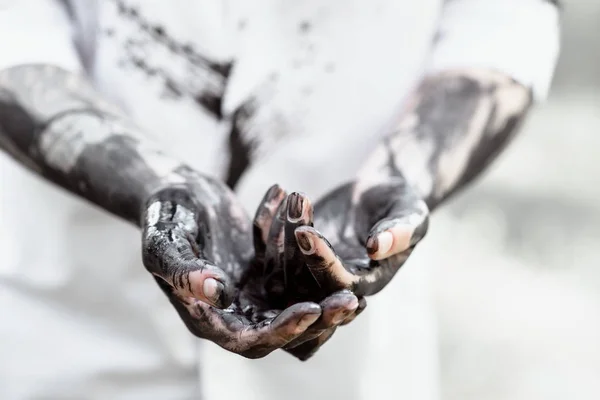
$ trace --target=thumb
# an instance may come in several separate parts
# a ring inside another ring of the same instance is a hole
[[[151,247],[145,249],[145,264],[152,274],[166,282],[179,297],[191,297],[218,308],[226,308],[233,302],[234,289],[230,278],[223,270],[207,260],[198,257],[191,249],[190,243],[186,239],[171,235],[169,239],[174,239],[175,243],[165,240],[160,247],[160,252],[155,252]]]
[[[393,188],[394,184],[371,187],[368,192],[362,198],[362,209],[378,215],[378,219],[371,228],[367,237],[366,246],[369,257],[374,260],[381,260],[403,252],[415,246],[426,234],[429,221],[429,210],[424,200],[415,194],[412,189],[405,184],[400,184]],[[385,206],[383,211],[375,204]],[[376,201],[369,201],[376,198]]]
[[[218,308],[227,308],[233,300],[234,289],[230,278],[223,270],[204,258],[199,250],[197,245],[191,237],[176,224],[158,223],[153,226],[147,226],[143,233],[142,246],[143,262],[147,270],[170,286],[175,294],[181,297],[192,297]]]
[[[200,236],[196,213],[199,212],[194,198],[187,187],[170,187],[156,193],[149,199],[143,218],[142,249],[143,263],[147,270],[170,287],[173,293],[180,297],[191,297],[219,308],[227,308],[233,300],[234,288],[230,278],[223,270],[207,260],[200,248],[200,244],[196,240],[196,236]]]
[[[229,277],[223,270],[205,260],[198,259],[192,263],[181,265],[180,268],[175,270],[175,276],[176,278],[172,284],[177,292],[181,295],[191,297],[221,309],[226,308],[232,303],[234,295],[233,286]]]

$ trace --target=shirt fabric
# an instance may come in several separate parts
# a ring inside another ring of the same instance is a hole
[[[252,110],[247,135],[264,138],[256,153],[261,156],[241,179],[236,193],[251,212],[267,188],[275,181],[288,190],[305,191],[313,200],[354,176],[362,161],[377,144],[384,127],[424,74],[458,67],[483,67],[501,70],[532,89],[539,101],[546,97],[558,50],[558,11],[551,2],[540,0],[342,0],[293,2],[281,0],[88,0],[0,0],[0,69],[26,63],[48,63],[87,75],[99,91],[115,102],[169,152],[202,172],[224,178],[232,157],[228,145],[232,114],[244,106]],[[5,155],[0,156],[0,310],[0,399],[178,399],[205,398],[284,399],[438,399],[435,320],[430,301],[425,256],[418,250],[387,289],[370,300],[368,311],[347,327],[339,328],[334,338],[308,363],[300,363],[281,351],[261,360],[247,360],[192,337],[140,262],[140,231],[30,174]]]

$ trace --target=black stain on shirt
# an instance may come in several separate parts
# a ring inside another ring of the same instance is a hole
[[[159,26],[155,26],[151,29],[153,30],[155,35],[159,37],[163,37],[165,36],[165,32],[163,27]]]
[[[206,92],[194,97],[194,101],[198,104],[202,106],[220,120],[223,118],[222,105],[223,101],[222,96],[215,95],[208,92]]]
[[[440,31],[438,31],[434,36],[432,42],[433,45],[435,46],[439,44],[444,38],[444,34]]]
[[[307,33],[310,31],[311,27],[311,26],[310,22],[306,21],[302,21],[299,25],[299,29],[301,33]]]
[[[169,94],[171,98],[189,97],[204,109],[220,120],[223,116],[221,108],[226,83],[231,71],[232,62],[217,62],[196,51],[192,44],[179,42],[170,36],[164,26],[146,21],[135,6],[128,5],[125,0],[113,0],[117,5],[118,12],[121,17],[128,20],[137,27],[139,32],[145,33],[151,39],[146,42],[130,38],[126,40],[124,47],[126,62],[150,77],[160,76],[164,83],[164,91]],[[198,81],[188,82],[176,78],[165,69],[151,64],[143,55],[147,51],[151,51],[147,46],[155,43],[166,48],[176,57],[184,59],[192,73],[188,79],[195,79],[198,75],[206,78],[206,84],[197,89]],[[196,86],[195,92],[189,88]]]
[[[165,82],[165,88],[170,95],[175,98],[184,96],[183,95],[183,94],[176,83],[170,79],[166,79]]]
[[[243,133],[243,129],[247,127],[250,119],[255,111],[254,107],[252,103],[246,103],[235,111],[233,115],[232,126],[229,138],[229,147],[231,158],[228,169],[226,183],[232,190],[236,186],[243,174],[251,164],[251,155],[253,148],[252,144],[244,140]]]
[[[132,23],[145,39],[129,39],[125,41],[124,48],[126,63],[143,72],[150,77],[160,77],[164,83],[163,95],[173,99],[190,98],[203,109],[219,120],[224,118],[222,107],[225,87],[233,67],[233,62],[219,62],[212,60],[196,50],[193,44],[178,42],[169,35],[166,27],[145,20],[137,8],[128,6],[124,0],[114,0],[118,6],[119,15]],[[252,162],[252,155],[256,146],[245,134],[251,127],[250,123],[256,111],[255,101],[248,101],[233,113],[231,130],[229,134],[228,143],[231,158],[227,171],[226,184],[231,187],[235,187]],[[168,49],[173,56],[185,60],[189,74],[177,79],[165,66],[151,65],[151,60],[144,55],[154,50],[155,44]],[[310,24],[305,22],[300,24],[300,30],[305,33],[310,29]],[[238,29],[244,29],[248,23],[243,19],[238,25]],[[274,81],[278,79],[278,75],[274,73],[269,76],[269,80]],[[206,84],[199,85],[196,79],[206,79]]]

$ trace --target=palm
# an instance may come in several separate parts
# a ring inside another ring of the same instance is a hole
[[[313,213],[301,223],[288,224],[285,236],[295,236],[298,251],[288,250],[283,265],[287,276],[295,279],[287,279],[287,294],[297,294],[297,301],[309,298],[316,293],[330,293],[336,290],[349,289],[360,297],[377,293],[389,282],[404,263],[426,231],[428,223],[426,205],[402,181],[391,181],[383,184],[360,187],[355,183],[346,184],[328,194],[315,205]],[[298,252],[305,256],[300,258]]]
[[[373,260],[366,249],[369,236],[374,225],[388,217],[387,213],[392,206],[393,198],[388,196],[362,199],[353,205],[354,184],[346,184],[330,193],[316,203],[314,220],[315,226],[332,247],[344,267],[349,273],[348,277],[353,276],[352,282],[347,282],[348,288],[354,291],[358,296],[371,295],[378,292],[390,281],[412,252],[413,246],[404,251],[379,260]],[[365,279],[376,275],[377,279]]]
[[[282,306],[308,300],[317,301],[332,293],[340,297],[330,296],[321,302],[325,314],[305,334],[302,341],[294,340],[284,348],[290,353],[303,360],[310,358],[333,334],[338,326],[349,323],[366,308],[364,296],[376,293],[388,283],[406,260],[419,240],[424,236],[427,226],[427,206],[401,181],[391,181],[386,184],[359,187],[354,183],[345,185],[333,191],[317,203],[314,211],[307,197],[296,192],[286,197],[284,192],[276,186],[270,189],[265,198],[270,205],[258,211],[255,221],[255,239],[257,252],[264,255],[264,290],[270,303]],[[336,310],[326,316],[325,309]],[[329,308],[324,306],[330,300]],[[320,228],[320,233],[313,226]]]

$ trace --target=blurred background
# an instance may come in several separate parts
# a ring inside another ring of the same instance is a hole
[[[513,145],[492,168],[489,174],[470,190],[455,199],[437,218],[446,222],[434,224],[429,240],[439,247],[439,262],[435,264],[436,292],[443,363],[442,372],[444,400],[600,399],[600,212],[600,165],[598,161],[600,143],[600,2],[585,0],[564,0],[562,53],[549,101],[534,113]]]

